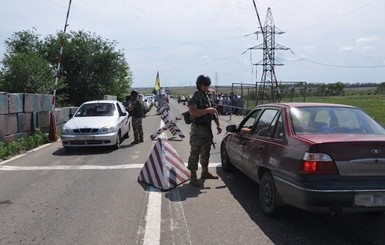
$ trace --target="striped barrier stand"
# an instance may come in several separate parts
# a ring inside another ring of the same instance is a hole
[[[145,183],[154,187],[161,190],[166,191],[176,187],[190,179],[190,173],[181,158],[177,153],[175,149],[170,145],[166,139],[158,138],[156,143],[141,171],[138,178],[139,182]]]

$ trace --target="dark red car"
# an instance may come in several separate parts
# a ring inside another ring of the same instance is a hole
[[[281,205],[286,204],[310,211],[317,212],[345,213],[350,212],[385,212],[385,129],[359,108],[345,105],[320,103],[278,103],[260,105],[250,112],[239,125],[230,125],[226,127],[227,132],[221,144],[221,157],[223,170],[230,171],[234,166],[259,184],[259,200],[264,213],[268,215],[274,215]]]

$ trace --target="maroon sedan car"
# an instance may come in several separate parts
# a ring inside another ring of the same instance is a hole
[[[227,132],[221,144],[221,158],[223,171],[230,171],[234,166],[259,184],[259,202],[264,213],[268,215],[274,215],[282,204],[286,204],[314,212],[346,213],[351,212],[385,212],[385,129],[359,108],[345,105],[320,103],[278,103],[260,105],[250,112],[239,125],[230,125],[226,127]]]

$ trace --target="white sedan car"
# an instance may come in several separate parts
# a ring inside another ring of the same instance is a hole
[[[100,100],[96,101],[89,101],[82,104],[77,110],[71,119],[65,123],[61,132],[61,139],[63,146],[66,150],[72,147],[105,146],[112,146],[117,150],[120,146],[122,139],[128,138],[129,128],[130,130],[129,118],[129,114],[124,106],[121,102],[112,100]]]

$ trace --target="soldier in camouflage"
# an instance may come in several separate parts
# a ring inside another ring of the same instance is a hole
[[[143,128],[142,124],[143,112],[143,101],[139,98],[138,97],[138,93],[136,90],[132,90],[130,94],[133,100],[131,104],[130,104],[128,108],[131,116],[132,116],[132,124],[133,128],[134,140],[131,144],[138,144],[142,142],[143,142]]]
[[[190,155],[188,161],[188,168],[191,172],[190,184],[199,188],[200,185],[197,179],[196,171],[198,170],[198,162],[200,161],[202,168],[201,179],[218,179],[218,177],[210,173],[208,170],[209,161],[211,145],[213,144],[213,135],[211,125],[211,121],[215,121],[218,134],[222,132],[220,125],[217,111],[214,107],[207,94],[212,80],[206,75],[199,75],[196,81],[197,90],[189,100],[188,103],[189,111],[192,121],[190,135],[190,147],[191,145]]]

